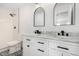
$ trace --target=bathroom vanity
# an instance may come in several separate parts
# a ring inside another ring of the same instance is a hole
[[[53,37],[42,35],[38,35],[30,36],[24,35],[23,38],[23,55],[26,56],[79,56],[79,50],[78,52],[79,48],[79,41],[75,41],[77,42],[73,41],[74,42],[68,40],[73,40],[70,38],[66,38],[54,37],[53,35]],[[78,39],[79,38],[75,39],[78,40]]]
[[[36,4],[35,6],[25,7],[21,9],[20,8],[20,12],[21,16],[24,16],[19,18],[23,20],[20,20],[21,25],[20,23],[21,28],[20,26],[21,29],[20,32],[22,38],[21,38],[23,41],[23,56],[79,56],[79,19],[78,21],[79,17],[79,4],[69,3],[71,4],[64,4],[66,5],[60,4]],[[27,16],[28,11],[29,13]]]

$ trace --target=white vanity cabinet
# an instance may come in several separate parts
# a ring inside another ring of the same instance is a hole
[[[38,37],[40,38],[34,37],[32,37],[28,36],[30,37],[25,36],[23,39],[23,55],[26,56],[78,56],[79,54],[79,48],[78,44],[68,42],[60,41],[53,39],[42,38]]]
[[[48,41],[44,39],[40,38],[29,37],[25,37],[23,40],[23,55],[26,56],[44,56],[48,55]]]

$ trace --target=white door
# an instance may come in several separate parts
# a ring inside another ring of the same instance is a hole
[[[14,8],[16,9],[6,8],[0,8],[0,46],[4,45],[2,46],[7,45],[5,43],[9,41],[14,40],[17,33],[18,28],[17,25],[19,23],[16,24],[17,21],[18,23],[18,9]],[[14,17],[13,17],[9,14],[14,13],[15,14]],[[16,26],[16,29],[14,29],[14,26]]]

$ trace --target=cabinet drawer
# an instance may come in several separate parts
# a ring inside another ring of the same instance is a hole
[[[47,56],[48,54],[48,49],[38,47],[34,46],[33,45],[31,55],[34,56]]]
[[[33,44],[35,46],[47,47],[48,45],[48,41],[46,39],[36,38],[35,37]]]
[[[49,43],[49,48],[52,48],[56,49],[67,52],[71,53],[75,55],[79,55],[79,51],[77,50],[79,50],[79,46],[72,45],[65,42],[58,41],[54,41],[52,39]],[[73,42],[73,44],[74,44],[74,43]]]

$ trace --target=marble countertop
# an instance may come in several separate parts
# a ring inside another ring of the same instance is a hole
[[[65,37],[61,36],[57,36],[49,35],[37,34],[20,34],[23,36],[36,37],[49,39],[54,40],[60,41],[64,41],[74,43],[79,44],[79,37],[67,37],[63,36]]]

